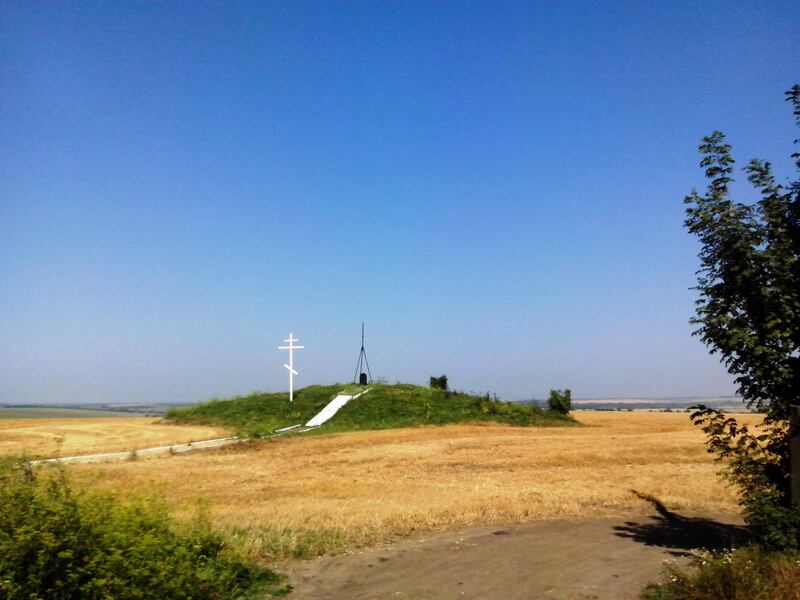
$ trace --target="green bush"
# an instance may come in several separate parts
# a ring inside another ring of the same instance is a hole
[[[566,389],[564,390],[550,390],[550,395],[548,401],[548,406],[549,410],[564,414],[570,413],[571,407],[571,389]]]
[[[431,376],[429,380],[429,387],[436,389],[448,390],[448,378],[446,375],[442,375],[438,377]]]
[[[761,546],[769,550],[798,550],[800,539],[800,507],[792,506],[790,497],[789,440],[786,426],[779,422],[766,422],[751,433],[749,426],[739,424],[737,420],[718,411],[704,406],[698,406],[691,416],[694,423],[702,428],[707,437],[708,452],[716,455],[716,461],[728,461],[721,474],[731,483],[736,485],[745,520],[755,539]]]
[[[683,569],[674,566],[667,568],[666,582],[646,588],[641,597],[645,600],[800,600],[800,555],[792,553],[768,553],[754,546],[715,556],[703,555],[697,558],[693,568]]]
[[[222,538],[211,530],[207,522],[199,516],[191,523],[180,527],[173,523],[162,500],[151,498],[122,503],[113,495],[78,490],[71,485],[63,467],[35,474],[27,462],[5,460],[0,466],[0,596],[6,599],[180,599],[221,599],[246,598],[258,591],[279,593],[280,575],[246,563],[226,548]]]

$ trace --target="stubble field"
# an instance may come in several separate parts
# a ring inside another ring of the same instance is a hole
[[[0,419],[0,456],[25,453],[31,456],[64,456],[133,450],[147,447],[196,441],[228,435],[228,430],[214,426],[196,425],[180,426],[161,422],[159,418],[122,416],[99,418],[22,418]]]
[[[737,513],[735,494],[716,474],[719,468],[705,451],[703,434],[692,426],[686,413],[613,413],[585,411],[575,414],[584,427],[546,428],[487,425],[463,425],[278,438],[206,452],[133,461],[70,466],[81,482],[135,495],[145,490],[160,489],[177,515],[188,515],[203,503],[212,521],[255,557],[270,559],[314,555],[393,539],[413,533],[440,531],[469,525],[618,516],[645,512],[650,509],[632,490],[658,498],[674,511],[694,514]],[[752,422],[758,418],[749,414],[743,419]]]

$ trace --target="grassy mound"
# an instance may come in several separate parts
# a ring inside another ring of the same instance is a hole
[[[404,384],[374,384],[369,386],[369,392],[345,405],[333,418],[318,429],[326,432],[339,431],[366,430],[473,422],[494,422],[525,426],[572,425],[576,422],[567,416],[530,405],[493,400],[487,397]],[[288,403],[288,393],[257,393],[225,400],[217,399],[187,408],[171,409],[164,418],[177,422],[212,423],[235,427],[240,434],[254,436],[267,434],[279,428],[305,423],[321,410],[337,393],[357,393],[364,389],[351,385],[336,384],[329,386],[310,386],[296,392],[293,404]]]

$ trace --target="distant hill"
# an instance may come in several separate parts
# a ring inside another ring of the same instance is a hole
[[[441,390],[407,384],[372,384],[368,393],[349,402],[328,422],[321,426],[318,431],[339,431],[368,430],[472,422],[494,422],[525,426],[552,426],[577,424],[570,417],[548,411],[532,405],[499,401],[483,396]],[[253,436],[266,435],[278,429],[307,422],[339,393],[356,393],[364,388],[343,384],[326,386],[310,386],[295,392],[294,402],[290,405],[287,393],[257,393],[228,399],[216,399],[190,407],[169,409],[164,417],[170,421],[218,424],[237,428],[241,434]]]
[[[583,410],[659,410],[684,411],[693,406],[701,404],[727,412],[749,412],[741,398],[737,396],[716,396],[712,397],[685,397],[663,398],[602,398],[572,399],[572,409]],[[546,406],[547,401],[523,401],[533,403],[539,406]]]
[[[141,416],[139,414],[124,412],[99,409],[93,409],[62,407],[34,406],[0,406],[0,419],[69,419],[92,418],[111,418]]]
[[[159,416],[165,413],[168,408],[176,405],[141,403],[97,403],[89,404],[81,403],[67,404],[63,403],[53,404],[20,404],[0,403],[0,418],[67,418],[100,417],[145,416]]]

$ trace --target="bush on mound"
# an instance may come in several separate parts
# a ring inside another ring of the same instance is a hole
[[[175,599],[217,599],[248,598],[257,591],[280,593],[280,575],[246,563],[227,549],[221,537],[199,516],[191,525],[179,526],[172,521],[163,502],[152,498],[123,503],[111,494],[80,491],[72,487],[63,468],[35,474],[27,462],[6,460],[0,466],[0,576],[0,597],[10,599]]]

